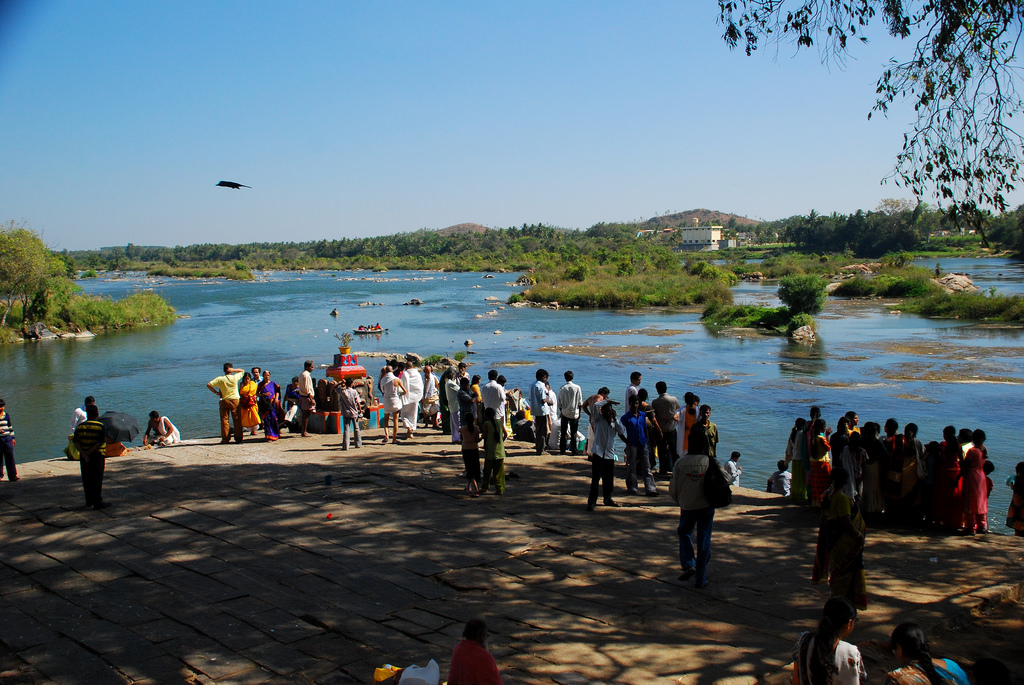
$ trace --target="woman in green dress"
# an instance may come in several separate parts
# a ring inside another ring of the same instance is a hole
[[[505,480],[504,461],[505,455],[504,444],[505,434],[503,424],[497,420],[494,408],[486,408],[482,431],[484,439],[485,455],[483,475],[480,491],[481,495],[487,493],[493,481],[496,494],[503,495],[505,488]]]
[[[856,502],[842,490],[850,478],[846,469],[839,467],[832,470],[828,487],[823,497],[822,516],[819,530],[815,560],[812,573],[812,583],[829,582],[832,596],[844,596],[860,609],[867,608],[866,579],[863,560],[866,527]]]

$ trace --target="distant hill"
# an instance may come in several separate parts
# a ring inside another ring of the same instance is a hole
[[[484,226],[473,223],[463,223],[444,228],[437,231],[438,234],[447,236],[448,235],[457,235],[475,233],[482,233],[491,230]]]
[[[732,220],[732,226],[737,228],[741,227],[759,225],[759,221],[740,216],[707,209],[695,209],[656,217],[643,222],[643,226],[653,228],[661,228],[685,226],[700,226],[717,225],[728,226]]]

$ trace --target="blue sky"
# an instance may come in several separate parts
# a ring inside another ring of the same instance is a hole
[[[471,222],[497,227],[539,222],[582,229],[600,221],[632,220],[694,208],[709,208],[767,220],[804,213],[873,209],[883,197],[909,197],[900,187],[879,182],[890,170],[910,117],[906,110],[867,121],[877,75],[897,48],[884,37],[857,52],[845,69],[823,67],[818,52],[767,49],[750,58],[724,45],[713,2],[315,2],[0,1],[0,221],[26,221],[54,248],[80,249],[105,245],[300,240],[378,235]],[[213,187],[224,178],[253,186],[239,191]]]

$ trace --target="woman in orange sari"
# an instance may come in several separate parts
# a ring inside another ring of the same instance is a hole
[[[257,393],[258,387],[251,374],[247,371],[243,377],[243,381],[239,391],[240,398],[239,405],[243,430],[248,429],[251,435],[255,435],[260,422],[258,407]]]

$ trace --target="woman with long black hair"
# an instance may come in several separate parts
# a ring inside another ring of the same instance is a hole
[[[833,597],[826,602],[817,630],[801,634],[794,649],[794,664],[793,685],[858,685],[866,680],[866,672],[860,652],[856,646],[843,640],[853,632],[858,611],[846,597]]]
[[[969,685],[967,675],[957,663],[949,659],[938,659],[931,656],[927,638],[922,627],[916,623],[908,622],[897,626],[891,635],[890,648],[902,666],[888,673],[884,685]]]

